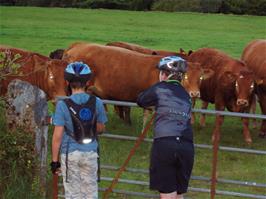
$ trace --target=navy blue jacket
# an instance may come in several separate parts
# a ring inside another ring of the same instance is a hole
[[[169,81],[164,81],[157,83],[148,89],[139,94],[137,101],[137,104],[142,107],[145,108],[152,106],[155,106],[156,115],[155,119],[154,134],[154,138],[173,136],[178,136],[187,140],[193,141],[193,137],[192,128],[190,123],[191,113],[191,99],[189,95],[183,87],[178,81],[171,80]]]

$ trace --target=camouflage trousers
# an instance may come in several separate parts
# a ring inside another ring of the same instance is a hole
[[[66,183],[66,154],[61,154],[61,168],[63,177],[63,181],[65,193],[65,199],[97,199],[98,197],[97,171],[98,167],[97,164],[97,160],[98,154],[92,151],[90,152],[85,152],[76,151],[68,153],[68,162],[67,179]]]

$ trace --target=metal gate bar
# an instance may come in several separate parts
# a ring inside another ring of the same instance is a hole
[[[266,119],[266,115],[260,114],[241,113],[236,112],[222,111],[211,110],[203,109],[192,109],[192,112],[199,113],[215,115],[219,114],[220,115],[236,117],[242,117],[258,119]],[[104,104],[118,105],[123,106],[138,107],[138,105],[136,103],[123,101],[104,100],[103,100],[102,100]]]
[[[217,182],[219,183],[223,183],[234,184],[244,186],[248,186],[262,188],[266,188],[266,184],[254,182],[240,181],[234,180],[222,179],[218,179]],[[137,173],[147,174],[150,172],[146,169],[141,169],[131,168],[127,168],[124,170],[128,172]],[[206,177],[200,176],[192,176],[191,179],[194,180],[205,181],[210,182],[211,179]],[[119,168],[118,166],[108,165],[101,165],[101,169],[112,170],[118,170]]]
[[[239,148],[229,147],[219,146],[219,150],[234,152],[240,152],[253,154],[260,155],[266,155],[266,151],[260,150],[247,149]],[[127,136],[123,135],[111,134],[107,132],[107,133],[100,135],[100,137],[111,138],[123,140],[135,141],[137,138],[133,136]],[[195,144],[194,143],[195,147],[208,149],[212,149],[213,147],[212,145],[200,144]],[[143,140],[147,142],[151,142],[154,140],[152,139],[147,138]]]
[[[216,194],[221,195],[226,195],[249,198],[264,199],[266,199],[266,196],[264,195],[247,194],[235,192],[225,191],[220,190],[216,190]],[[137,185],[149,186],[149,183],[144,181],[139,181],[133,180],[121,179],[121,177],[117,182],[130,184]],[[201,188],[197,188],[189,187],[188,190],[194,192],[199,192],[210,193],[210,189]],[[114,178],[105,177],[100,178],[104,181],[112,181],[113,179]],[[137,191],[136,193],[138,193]]]

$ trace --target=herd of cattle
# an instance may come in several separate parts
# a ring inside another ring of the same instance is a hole
[[[195,51],[186,53],[180,48],[180,52],[174,52],[148,49],[138,45],[122,42],[114,42],[103,45],[80,42],[73,44],[66,49],[59,49],[51,53],[49,57],[44,56],[37,53],[2,45],[0,45],[0,52],[9,54],[11,57],[0,60],[2,66],[18,53],[21,57],[15,61],[19,65],[18,74],[12,74],[6,75],[4,79],[0,79],[0,92],[1,96],[5,95],[9,82],[16,78],[26,81],[41,88],[47,95],[49,100],[53,100],[58,96],[65,95],[65,85],[63,73],[67,64],[74,61],[82,61],[88,64],[91,68],[94,74],[89,91],[103,99],[126,101],[135,102],[138,94],[158,81],[159,72],[155,67],[162,57],[172,55],[177,55],[187,60],[188,64],[188,70],[182,83],[185,88],[192,98],[194,104],[196,99],[202,99],[202,108],[206,109],[209,103],[215,103],[215,110],[223,110],[227,109],[234,112],[249,112],[252,105],[256,103],[257,98],[263,114],[266,114],[266,40],[254,40],[247,45],[244,49],[240,60],[235,59],[217,49],[209,48],[202,48]],[[120,117],[130,123],[130,108],[126,107],[116,106],[116,110],[118,110]],[[252,140],[250,134],[247,118],[243,118],[243,135],[246,142],[251,144]],[[222,116],[217,115],[215,123],[214,133],[220,130],[223,120]],[[259,135],[266,138],[266,120],[263,119]],[[205,118],[203,115],[200,120],[201,125],[205,126]]]

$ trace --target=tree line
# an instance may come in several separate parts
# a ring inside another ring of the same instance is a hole
[[[196,12],[211,13],[238,14],[259,15],[266,16],[266,0],[191,0],[187,1],[181,0],[0,0],[0,5],[13,6],[30,6],[53,7],[66,7],[85,8],[98,9],[96,8],[115,9],[129,10],[148,11],[157,11],[180,12]]]

